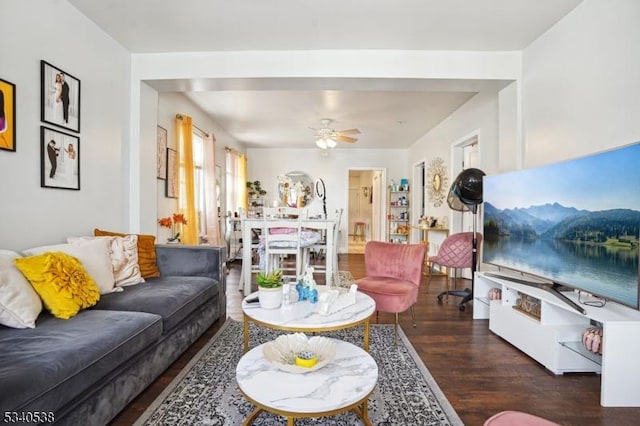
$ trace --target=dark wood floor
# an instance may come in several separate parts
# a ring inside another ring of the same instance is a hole
[[[602,408],[599,403],[600,376],[591,374],[571,374],[555,376],[533,360],[490,332],[487,320],[473,320],[471,306],[463,312],[459,311],[453,297],[449,304],[439,305],[435,296],[445,288],[444,278],[434,277],[427,288],[425,278],[416,307],[417,327],[412,327],[411,316],[408,312],[400,315],[401,325],[419,355],[464,423],[469,426],[481,425],[491,415],[503,410],[520,410],[544,417],[562,425],[589,426],[593,425],[628,426],[640,424],[640,408]],[[146,408],[218,329],[221,324],[215,324],[178,360],[157,380],[113,421],[113,425],[131,425]],[[240,262],[234,262],[227,277],[228,293],[228,314],[233,318],[241,318],[239,307],[242,294],[238,289]],[[355,278],[364,277],[363,255],[353,254],[340,256],[340,270],[350,270]],[[393,316],[381,313],[378,320],[382,323],[393,323]],[[640,368],[640,359],[637,364],[628,368]]]

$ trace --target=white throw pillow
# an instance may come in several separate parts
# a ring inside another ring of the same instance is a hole
[[[89,241],[97,239],[108,241],[110,250],[110,255],[115,282],[115,286],[119,287],[137,284],[145,281],[141,274],[138,259],[137,235],[128,235],[126,236],[93,236],[69,237],[68,242],[72,243],[76,241]]]
[[[18,253],[10,254],[3,250],[0,256],[0,324],[14,328],[34,328],[36,319],[42,310],[42,303],[38,295],[23,275],[15,266],[13,262],[13,258],[20,257]]]
[[[29,249],[22,251],[26,255],[36,255],[48,252],[63,252],[77,258],[82,264],[87,272],[94,280],[98,286],[101,294],[111,293],[115,291],[119,291],[115,286],[115,281],[111,261],[109,241],[96,239],[88,241],[78,241],[71,244],[63,244],[38,247]]]

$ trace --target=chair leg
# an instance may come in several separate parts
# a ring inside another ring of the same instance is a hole
[[[414,307],[415,306],[411,305],[410,308],[411,313],[413,322],[413,327],[416,328],[416,321]]]
[[[398,346],[397,345],[398,328],[399,322],[399,314],[397,313],[395,313],[395,317],[394,336],[394,345]]]

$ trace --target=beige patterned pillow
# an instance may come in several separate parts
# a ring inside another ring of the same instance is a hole
[[[93,236],[73,237],[68,237],[68,243],[77,240],[106,239],[109,243],[111,260],[116,287],[120,287],[138,284],[145,281],[141,274],[138,260],[137,235],[122,236],[124,237],[107,236],[91,237]]]

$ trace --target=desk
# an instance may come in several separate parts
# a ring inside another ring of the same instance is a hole
[[[243,243],[242,249],[243,253],[242,258],[243,259],[242,266],[241,282],[243,286],[243,293],[248,296],[251,292],[251,281],[252,277],[251,268],[252,250],[251,245],[243,242],[251,241],[251,233],[253,229],[262,229],[265,219],[263,218],[243,218],[241,222]],[[325,231],[327,244],[326,267],[326,283],[330,283],[334,268],[333,262],[335,257],[336,243],[334,240],[334,227],[336,223],[334,219],[312,219],[301,219],[301,227],[323,231]],[[297,225],[297,219],[291,221]],[[275,221],[281,221],[284,219],[273,219]]]
[[[423,275],[443,275],[442,271],[440,271],[440,274],[433,274],[429,267],[428,257],[437,255],[437,251],[434,246],[434,250],[430,247],[429,240],[429,233],[432,232],[439,233],[443,233],[444,235],[440,243],[449,236],[449,230],[445,228],[432,227],[425,224],[420,224],[416,226],[412,226],[412,228],[422,230],[422,244],[427,245],[427,251],[425,257],[425,262]]]

